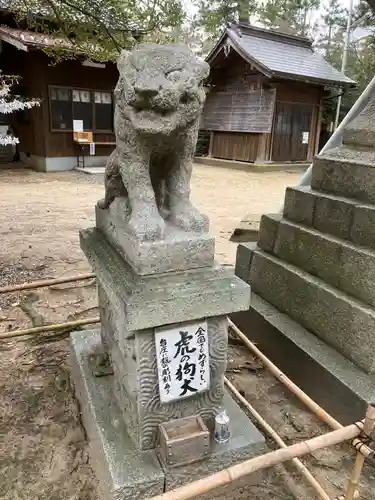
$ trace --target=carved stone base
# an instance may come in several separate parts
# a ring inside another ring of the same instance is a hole
[[[142,275],[156,274],[212,266],[214,262],[214,238],[207,233],[198,233],[188,232],[166,223],[165,228],[165,234],[163,240],[149,241],[140,241],[129,229],[125,215],[127,210],[125,200],[117,197],[108,210],[96,207],[96,225],[118,252],[131,266],[137,274]]]
[[[232,438],[228,443],[220,444],[211,441],[211,454],[209,458],[191,465],[164,470],[157,459],[156,450],[138,451],[129,436],[112,390],[114,380],[114,376],[96,377],[92,374],[88,359],[101,345],[100,331],[79,331],[71,334],[71,367],[77,396],[80,402],[83,421],[89,440],[91,464],[98,479],[100,497],[109,500],[143,500],[218,471],[236,463],[266,451],[264,438],[245,414],[226,392],[223,402],[230,420]],[[262,479],[258,474],[253,474],[241,482],[236,482],[228,487],[216,489],[202,496],[202,500],[228,500],[234,498],[241,500],[252,498],[252,486]]]
[[[88,229],[80,232],[81,247],[96,274],[98,283],[105,291],[112,303],[113,317],[122,336],[134,331],[215,316],[222,316],[235,312],[248,309],[250,301],[250,286],[234,275],[233,269],[217,265],[187,271],[156,275],[140,276],[133,270],[105,239],[101,232],[96,229]]]
[[[198,415],[202,417],[208,427],[212,429],[215,414],[219,411],[224,392],[224,375],[226,363],[228,337],[226,315],[232,312],[249,308],[250,287],[234,275],[232,269],[215,266],[178,273],[171,273],[160,275],[138,276],[97,230],[81,231],[81,245],[97,276],[102,340],[110,355],[116,381],[115,394],[131,437],[138,448],[143,450],[156,448],[158,425],[169,420]],[[204,318],[207,325],[207,348],[209,356],[209,366],[210,382],[209,389],[186,399],[182,399],[166,404],[160,402],[158,370],[156,358],[155,328],[176,324],[187,324]]]

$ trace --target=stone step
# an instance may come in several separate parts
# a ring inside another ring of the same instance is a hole
[[[316,277],[263,251],[255,245],[248,244],[248,249],[251,253],[250,270],[247,280],[252,287],[253,291],[269,302],[278,309],[286,314],[336,349],[342,354],[368,373],[375,373],[375,310],[333,287]]]
[[[351,199],[317,191],[305,186],[287,188],[286,192],[284,210],[284,217],[289,220],[309,226],[313,227],[325,233],[352,241],[352,242],[366,247],[375,248],[375,205],[364,204]]]
[[[375,377],[368,375],[331,347],[322,341],[288,316],[282,313],[255,293],[252,293],[251,306],[248,311],[232,314],[231,318],[251,341],[255,342],[258,347],[289,377],[327,411],[343,424],[347,425],[362,418],[365,413],[367,406],[375,400]]]
[[[357,156],[354,156],[355,149],[349,151],[353,151],[353,155],[345,155],[346,148],[338,148],[335,150],[330,151],[330,155],[318,156],[314,159],[312,175],[311,187],[319,191],[323,191],[350,198],[367,203],[375,203],[375,163],[366,163],[364,153],[361,157],[361,152],[359,151]],[[336,155],[332,152],[336,150]]]
[[[323,280],[327,283],[370,305],[375,307],[375,251],[360,247],[342,239],[325,234],[315,229],[306,227],[274,216],[263,216],[260,231],[261,236],[258,243],[259,247]],[[276,231],[267,230],[273,222],[276,226]]]

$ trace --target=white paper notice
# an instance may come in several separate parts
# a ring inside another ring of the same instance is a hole
[[[302,143],[304,144],[308,144],[309,140],[309,132],[302,132]]]
[[[83,132],[83,121],[81,120],[73,120],[73,131],[76,132]]]
[[[90,143],[90,147],[89,145],[90,150],[90,154],[91,156],[95,155],[95,143]]]
[[[207,326],[207,321],[192,323],[185,323],[175,326],[159,328],[155,332],[155,337],[160,397],[161,402],[165,403],[193,396],[209,389],[210,377]]]

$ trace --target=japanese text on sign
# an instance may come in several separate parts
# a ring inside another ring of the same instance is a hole
[[[161,402],[168,402],[192,396],[201,392],[208,390],[210,381],[208,343],[207,328],[207,321],[196,323],[187,323],[167,328],[159,329],[155,332],[155,338],[158,370],[159,388]]]

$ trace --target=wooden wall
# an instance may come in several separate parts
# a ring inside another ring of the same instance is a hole
[[[317,152],[318,137],[320,132],[320,126],[322,103],[324,92],[323,87],[302,82],[271,80],[270,84],[276,91],[276,102],[272,135],[267,154],[268,159],[274,161],[302,161],[311,160]],[[294,137],[288,137],[278,134],[278,126],[277,122],[281,112],[283,116],[282,120],[286,123],[294,130]],[[302,135],[305,130],[309,132],[308,144],[303,144],[302,139]]]
[[[46,94],[45,99],[46,105],[48,102],[48,92],[49,86],[56,85],[102,91],[113,91],[117,82],[118,74],[116,66],[111,63],[106,63],[106,69],[88,67],[84,67],[79,60],[69,60],[55,66],[46,65],[46,61],[42,54],[38,53],[43,57],[45,66],[44,75],[43,89]],[[49,105],[45,107],[47,112],[44,117],[44,129],[48,138],[46,152],[48,157],[65,156],[74,156],[76,153],[72,140],[72,132],[55,131],[51,133],[50,128]],[[110,142],[115,140],[114,134],[94,134],[94,140],[100,142]],[[108,155],[113,148],[105,146],[98,146],[96,149],[96,156]]]
[[[257,157],[258,145],[260,134],[259,134],[224,132],[214,132],[212,135],[211,156],[218,158],[248,162],[255,162]]]
[[[261,83],[261,75],[232,50],[227,59],[223,61],[223,67],[213,68],[210,81],[212,84],[209,90],[204,108],[202,128],[208,130],[259,133],[271,133],[275,99],[275,89],[264,89]]]
[[[40,67],[34,63],[29,53],[17,49],[3,42],[0,60],[2,71],[6,74],[19,76],[18,85],[14,86],[14,91],[21,93],[25,97],[33,97],[43,99],[42,88],[39,81]],[[43,101],[41,107],[35,107],[30,110],[23,112],[18,112],[7,116],[7,121],[12,127],[20,142],[18,149],[23,152],[27,152],[34,155],[44,156],[46,143],[44,134],[43,123]]]
[[[108,62],[105,69],[88,67],[84,67],[79,60],[67,60],[55,65],[51,65],[51,59],[41,51],[31,51],[27,52],[21,51],[7,44],[3,44],[4,49],[1,55],[2,69],[6,72],[10,72],[21,76],[20,84],[27,87],[29,96],[41,98],[41,107],[30,110],[28,123],[22,124],[15,114],[12,118],[12,124],[20,140],[19,151],[43,157],[67,157],[76,155],[76,150],[73,143],[71,131],[51,131],[50,120],[49,93],[49,86],[63,86],[102,91],[113,91],[118,78],[117,66]],[[115,141],[114,134],[108,134],[94,134],[94,140],[101,142]],[[98,146],[96,150],[96,156],[108,155],[112,148],[108,146]]]
[[[302,82],[284,80],[268,79],[240,57],[233,49],[227,58],[218,58],[217,66],[212,68],[210,79],[210,92],[207,98],[202,128],[211,132],[210,154],[214,157],[250,162],[259,161],[303,161],[310,160],[316,152],[317,139],[319,135],[322,99],[324,94],[323,87]],[[259,101],[251,97],[260,95],[273,95],[267,106],[259,106]],[[303,143],[304,132],[308,132],[308,143]],[[288,137],[284,131],[289,128],[294,135]]]

